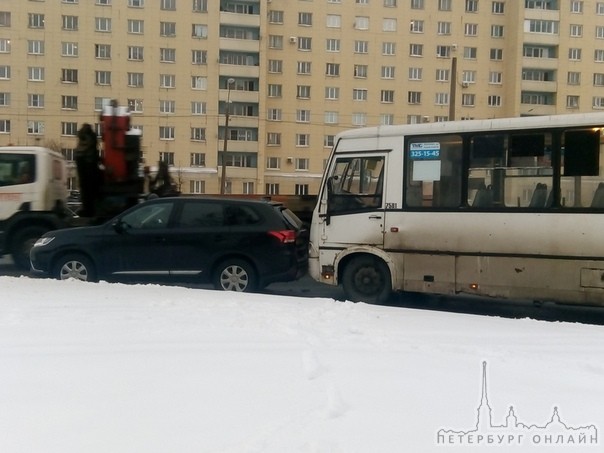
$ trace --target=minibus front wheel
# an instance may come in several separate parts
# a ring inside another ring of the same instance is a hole
[[[349,300],[357,302],[364,302],[373,304],[386,302],[390,296],[392,291],[391,275],[388,267],[384,261],[379,258],[368,255],[362,255],[353,258],[346,263],[342,275],[342,282],[345,294]]]

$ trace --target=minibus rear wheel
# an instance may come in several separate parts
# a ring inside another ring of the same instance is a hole
[[[364,302],[373,304],[386,302],[391,295],[392,289],[391,278],[389,268],[383,260],[371,256],[366,255],[352,258],[345,266],[342,276],[342,282],[345,294],[349,300],[357,302]]]

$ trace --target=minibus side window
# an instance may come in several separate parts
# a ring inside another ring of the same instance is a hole
[[[436,136],[424,136],[410,138],[407,144],[405,157],[406,177],[406,182],[404,198],[406,207],[419,208],[459,208],[462,203],[461,191],[462,171],[462,138],[458,135],[440,135]]]
[[[336,160],[333,173],[328,180],[328,210],[332,213],[371,210],[382,208],[384,156],[372,156],[370,157],[343,157]]]

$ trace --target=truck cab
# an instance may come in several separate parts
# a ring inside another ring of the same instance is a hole
[[[65,205],[68,194],[66,163],[64,157],[59,153],[47,148],[35,146],[9,146],[0,148],[0,256],[10,254],[18,267],[29,270],[29,250],[38,237],[50,230],[62,227],[67,216]]]

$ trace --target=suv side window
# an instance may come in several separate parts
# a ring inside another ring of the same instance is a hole
[[[173,208],[173,203],[162,203],[160,204],[144,205],[137,209],[128,213],[121,218],[121,222],[128,228],[133,229],[153,229],[166,228]]]
[[[183,208],[179,221],[177,223],[177,227],[185,228],[206,227],[218,227],[224,225],[223,206],[221,203],[191,202],[185,202]]]
[[[228,204],[225,208],[225,216],[226,224],[230,226],[243,225],[251,225],[260,223],[261,218],[255,210],[249,206],[238,206],[236,205],[228,206]]]

